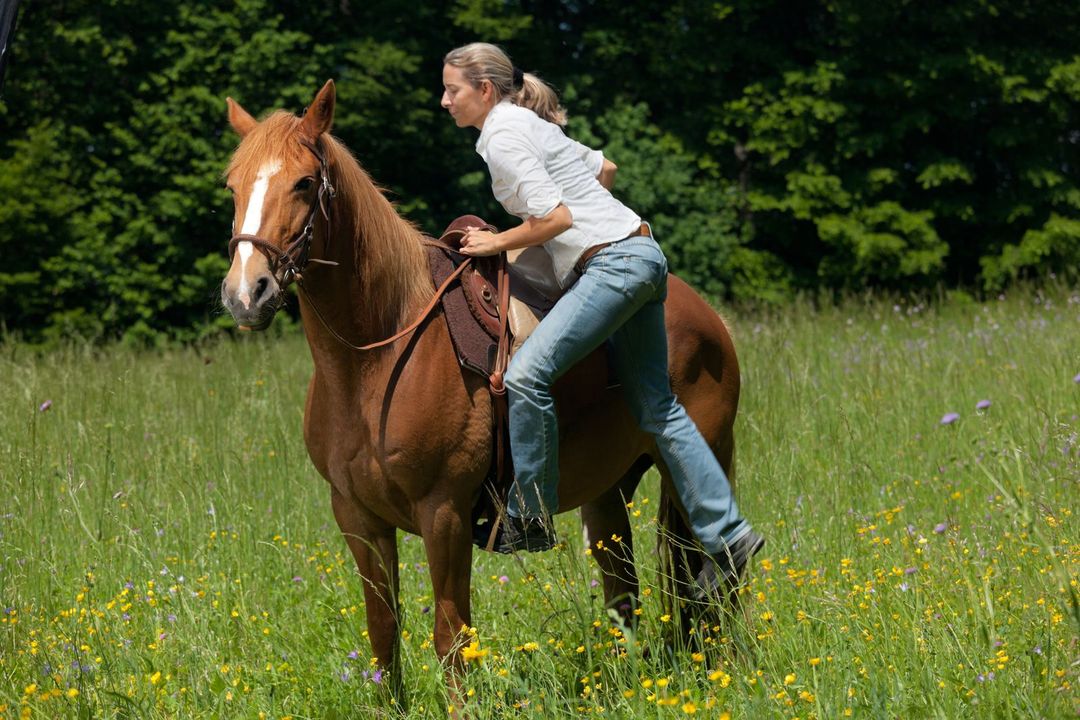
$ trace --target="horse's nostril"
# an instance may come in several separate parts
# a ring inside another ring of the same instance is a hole
[[[269,285],[269,277],[264,275],[258,279],[253,294],[255,302],[258,302],[262,299]]]

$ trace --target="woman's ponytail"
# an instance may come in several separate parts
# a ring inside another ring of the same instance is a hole
[[[521,87],[512,98],[512,102],[520,106],[531,109],[540,117],[559,126],[564,127],[567,123],[567,113],[560,103],[557,94],[553,88],[532,73],[523,73],[523,81]]]
[[[534,74],[523,72],[513,65],[508,55],[500,47],[487,43],[472,43],[450,51],[444,58],[444,63],[459,68],[473,87],[479,87],[480,82],[486,79],[491,83],[499,100],[506,98],[515,104],[530,109],[543,119],[563,127],[567,121],[565,109],[560,105],[558,96],[554,89]]]

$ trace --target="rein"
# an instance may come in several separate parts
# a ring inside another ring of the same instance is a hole
[[[228,245],[230,262],[240,242],[249,242],[264,255],[281,293],[293,280],[325,330],[346,348],[361,352],[387,346],[414,332],[429,318],[452,283],[460,278],[473,263],[474,258],[445,245],[425,238],[422,243],[465,257],[461,263],[439,286],[431,299],[411,324],[389,338],[364,345],[357,345],[350,342],[331,326],[304,285],[304,271],[310,263],[337,266],[337,262],[311,258],[310,251],[318,215],[322,213],[326,226],[326,243],[332,238],[330,203],[337,194],[331,183],[326,159],[319,142],[302,137],[298,141],[315,156],[319,164],[319,188],[303,228],[281,250],[264,238],[255,235],[239,234],[232,237]],[[506,460],[506,430],[509,420],[504,376],[509,363],[511,346],[508,322],[509,306],[509,282],[506,253],[501,253],[498,262],[496,291],[499,320],[499,334],[496,351],[488,381],[493,405],[493,424],[495,436],[495,478],[503,478]],[[487,546],[492,549],[502,517],[501,510],[493,523]]]
[[[472,257],[467,257],[458,268],[453,271],[439,287],[430,301],[420,313],[416,320],[407,327],[396,334],[386,339],[365,345],[355,345],[343,337],[329,325],[311,296],[304,291],[309,304],[322,325],[339,343],[355,351],[366,351],[388,345],[414,332],[427,318],[437,306],[440,299],[455,279],[459,278],[472,263]],[[296,283],[303,292],[304,287],[301,276]],[[424,244],[442,248],[437,243],[425,242]]]
[[[459,278],[472,263],[473,257],[467,257],[441,285],[413,323],[393,336],[380,341],[364,345],[356,345],[350,342],[330,326],[304,285],[303,272],[310,263],[337,266],[336,262],[309,257],[315,224],[320,211],[326,222],[326,235],[328,243],[331,235],[330,201],[336,197],[336,192],[330,181],[327,162],[318,141],[313,142],[303,136],[298,141],[315,156],[319,163],[319,187],[317,196],[311,207],[304,227],[289,242],[282,251],[273,244],[260,236],[241,234],[235,235],[229,242],[229,256],[231,261],[240,242],[249,242],[267,258],[271,272],[282,291],[295,280],[321,324],[339,343],[354,351],[366,351],[388,345],[415,331],[437,306],[440,299],[455,279]],[[501,379],[505,368],[504,364],[497,370],[499,391],[503,393]],[[425,240],[426,245],[449,249],[442,245]]]

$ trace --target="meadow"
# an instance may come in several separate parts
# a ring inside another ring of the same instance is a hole
[[[655,552],[657,480],[653,472],[629,506],[644,589],[637,628],[617,628],[604,613],[595,565],[582,548],[576,514],[558,519],[565,548],[516,558],[479,553],[474,557],[474,625],[464,646],[468,714],[474,717],[757,718],[1062,718],[1080,715],[1080,536],[1080,291],[1052,284],[977,303],[961,295],[932,301],[857,298],[821,307],[804,300],[781,310],[727,311],[744,371],[737,454],[739,505],[769,540],[753,566],[736,616],[702,631],[684,650],[663,651],[666,627]],[[44,355],[10,341],[0,348],[0,718],[345,718],[395,715],[384,674],[371,665],[360,580],[331,516],[328,488],[307,459],[301,436],[302,406],[311,362],[302,336],[287,332],[152,352],[74,345]],[[447,696],[431,642],[430,585],[420,541],[402,534],[403,671],[411,718],[447,717]]]

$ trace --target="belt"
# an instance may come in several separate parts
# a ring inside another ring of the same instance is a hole
[[[574,265],[574,269],[579,275],[583,274],[585,266],[590,259],[600,251],[620,241],[613,241],[594,245],[584,250]],[[641,236],[647,237],[651,237],[651,233],[649,225],[643,222],[639,227],[627,235],[624,239]]]

